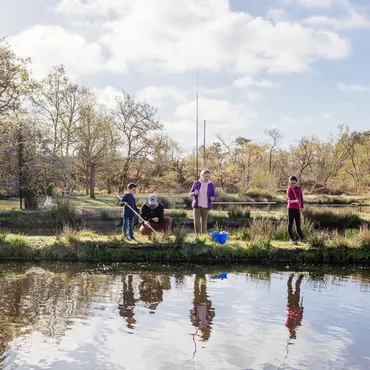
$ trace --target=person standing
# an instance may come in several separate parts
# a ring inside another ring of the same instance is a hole
[[[190,192],[190,196],[193,197],[192,207],[194,211],[194,227],[196,235],[198,236],[207,232],[207,228],[208,216],[209,212],[212,208],[212,202],[216,200],[215,187],[213,183],[210,179],[211,173],[208,169],[203,169],[199,180],[195,181]]]
[[[136,186],[133,182],[127,185],[127,192],[123,196],[119,204],[120,206],[124,206],[123,219],[123,226],[122,230],[126,239],[130,241],[130,240],[134,241],[136,240],[134,236],[134,230],[135,212],[140,212],[136,205],[136,201],[134,195],[136,192]]]
[[[301,189],[298,185],[298,180],[296,176],[291,176],[289,180],[289,186],[287,190],[288,204],[288,232],[291,244],[297,244],[293,232],[293,224],[296,224],[297,233],[302,243],[305,239],[301,229],[301,211],[304,207],[304,203],[303,194]]]

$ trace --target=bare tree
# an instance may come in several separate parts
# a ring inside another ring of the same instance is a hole
[[[315,162],[317,158],[317,140],[315,137],[309,138],[305,136],[302,137],[297,146],[291,149],[291,152],[293,156],[297,161],[298,172],[299,182],[302,178],[302,174],[309,168],[312,167]]]
[[[272,139],[272,142],[269,147],[269,172],[271,173],[273,172],[273,168],[272,164],[273,160],[273,156],[276,154],[279,149],[279,145],[281,140],[283,136],[279,130],[275,129],[269,129],[264,131],[265,134],[271,139]]]
[[[69,157],[71,153],[71,147],[73,143],[73,138],[78,126],[80,118],[80,110],[83,98],[84,90],[71,82],[65,71],[63,65],[54,67],[52,71],[41,82],[32,96],[32,102],[37,112],[46,124],[52,128],[53,148],[53,153],[65,158]]]
[[[109,154],[111,146],[115,145],[115,136],[113,132],[113,124],[103,107],[97,105],[96,98],[91,92],[85,90],[83,106],[81,110],[81,119],[76,134],[76,153],[78,157],[77,162],[77,166],[82,170],[85,175],[86,185],[86,193],[90,192],[90,198],[95,198],[95,181],[96,171],[110,161]]]
[[[112,111],[115,123],[120,139],[120,143],[123,150],[124,160],[123,167],[120,178],[120,191],[123,191],[129,177],[129,172],[131,164],[139,157],[145,157],[151,154],[153,148],[150,144],[150,140],[153,134],[163,128],[162,124],[156,119],[157,112],[155,108],[151,107],[148,103],[136,101],[135,98],[124,92],[116,100],[117,104],[116,109]]]

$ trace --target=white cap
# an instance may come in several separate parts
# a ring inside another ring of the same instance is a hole
[[[149,205],[152,205],[157,206],[158,204],[158,202],[156,194],[151,194],[149,197],[149,202],[148,200]]]

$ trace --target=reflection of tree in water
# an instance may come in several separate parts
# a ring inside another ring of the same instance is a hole
[[[139,287],[139,298],[136,300],[133,283],[134,276],[132,275],[124,276],[123,281],[123,302],[119,306],[119,312],[121,316],[125,318],[128,328],[132,330],[137,322],[135,316],[135,307],[138,302],[142,302],[145,307],[149,309],[151,313],[154,313],[159,303],[163,302],[163,291],[171,289],[170,275],[159,275],[155,273],[139,273],[138,276],[140,280]]]
[[[194,285],[194,291],[193,308],[190,312],[190,319],[193,326],[200,330],[201,334],[200,335],[201,341],[208,341],[210,337],[212,328],[213,319],[215,316],[215,311],[212,307],[212,301],[208,299],[206,281],[205,275],[196,275]]]
[[[295,292],[292,285],[294,275],[290,275],[287,285],[288,289],[287,306],[287,319],[285,325],[289,329],[290,335],[290,339],[296,339],[296,327],[301,326],[301,322],[303,317],[303,312],[304,308],[303,308],[301,299],[300,295],[301,283],[304,275],[300,275],[296,281],[295,286]]]
[[[92,302],[94,297],[101,297],[111,284],[115,276],[92,276],[69,272],[61,273],[51,273],[42,269],[31,269],[22,272],[22,274],[3,274],[0,279],[0,363],[9,342],[18,336],[36,331],[40,331],[43,335],[59,339],[65,334],[69,324],[68,319],[73,316],[78,315],[85,316],[89,315],[92,309]]]

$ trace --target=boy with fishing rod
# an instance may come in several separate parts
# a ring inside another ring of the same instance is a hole
[[[136,201],[134,195],[136,192],[136,184],[130,183],[127,187],[127,191],[122,197],[119,204],[120,206],[124,206],[123,217],[123,226],[122,230],[127,241],[135,241],[134,232],[134,227],[135,213],[140,212],[136,205]]]
[[[291,244],[297,245],[297,241],[295,239],[293,232],[293,224],[296,224],[297,233],[301,241],[301,242],[305,242],[305,239],[301,229],[301,211],[304,207],[304,203],[303,194],[301,189],[298,185],[298,180],[296,176],[291,176],[289,179],[289,185],[287,190],[288,204],[288,232]]]
[[[159,234],[151,227],[150,223],[143,219],[139,213],[140,211],[136,205],[136,201],[134,195],[136,192],[136,184],[130,183],[127,187],[127,191],[121,198],[117,193],[117,196],[120,200],[119,205],[124,206],[123,219],[123,226],[122,230],[127,241],[136,241],[134,234],[134,227],[135,215],[150,229],[156,234]]]

